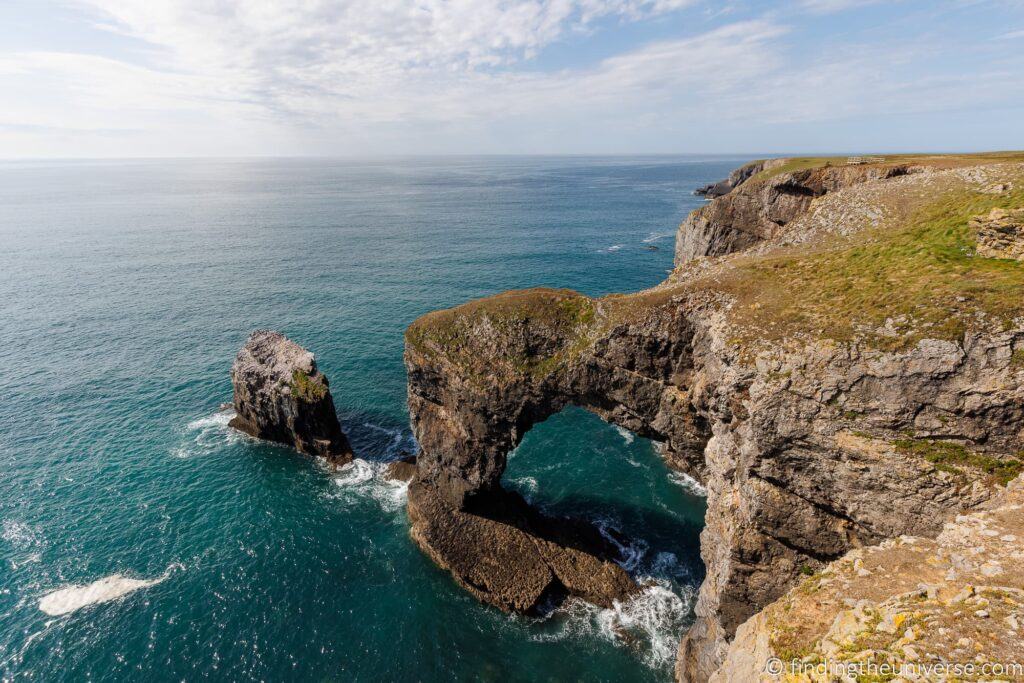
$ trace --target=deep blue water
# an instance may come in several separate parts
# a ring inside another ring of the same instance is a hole
[[[692,595],[702,573],[697,546],[704,500],[668,472],[648,443],[572,408],[534,429],[511,459],[505,480],[543,506],[600,520],[634,538],[631,571],[653,583],[642,599],[615,612],[573,604],[543,620],[508,616],[474,602],[409,541],[403,490],[380,479],[380,463],[412,446],[405,407],[402,331],[417,315],[506,289],[541,285],[570,287],[591,295],[651,287],[671,268],[674,227],[700,201],[691,190],[727,174],[741,160],[676,157],[348,160],[63,162],[6,162],[0,170],[0,678],[44,680],[418,680],[585,681],[668,680],[677,639],[690,619]],[[361,459],[337,475],[289,451],[229,433],[217,406],[231,398],[229,364],[250,331],[261,326],[278,329],[313,351],[329,377],[343,425]],[[55,616],[42,612],[40,601],[52,592],[116,575],[157,582],[119,598]],[[623,628],[638,638],[630,645],[613,635]]]

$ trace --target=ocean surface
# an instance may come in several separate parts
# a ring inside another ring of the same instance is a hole
[[[631,537],[626,568],[648,585],[641,598],[608,611],[573,602],[542,619],[509,616],[477,603],[415,548],[408,536],[404,488],[381,479],[383,463],[415,448],[406,413],[402,332],[419,314],[511,288],[563,285],[594,296],[657,284],[671,266],[675,227],[701,201],[691,190],[726,175],[742,158],[654,157],[429,158],[350,161],[312,159],[0,163],[0,679],[45,681],[210,680],[239,681],[666,681],[702,575],[697,543],[706,504],[698,487],[666,469],[650,443],[572,408],[534,428],[511,458],[505,482],[554,512],[583,515]],[[230,432],[219,406],[231,399],[230,364],[251,329],[277,328],[316,353],[359,459],[336,474],[297,454]]]

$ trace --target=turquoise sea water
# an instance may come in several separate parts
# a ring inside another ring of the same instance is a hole
[[[412,447],[405,408],[402,330],[421,313],[506,289],[542,285],[571,287],[591,295],[640,289],[659,282],[671,266],[674,228],[701,200],[690,194],[696,186],[725,176],[738,159],[569,157],[409,159],[367,162],[326,160],[67,162],[0,163],[0,678],[30,680],[590,681],[669,680],[676,642],[689,620],[694,589],[702,578],[697,539],[703,520],[704,500],[663,466],[649,443],[571,408],[534,429],[511,459],[505,482],[553,511],[589,516],[632,537],[630,571],[651,584],[642,598],[613,611],[572,603],[543,620],[509,616],[475,603],[409,541],[403,489],[380,479],[381,463]],[[275,327],[315,352],[332,385],[339,413],[360,459],[338,474],[294,454],[229,432],[218,405],[231,399],[229,365],[250,330]],[[74,591],[49,598],[78,597],[80,609],[48,615],[39,602],[56,591],[114,575],[155,582],[111,601]]]

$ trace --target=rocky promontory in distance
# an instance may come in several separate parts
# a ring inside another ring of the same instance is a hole
[[[278,332],[267,330],[258,330],[253,332],[237,355],[231,370],[233,389],[233,405],[236,415],[230,422],[230,426],[253,436],[293,447],[301,453],[323,458],[337,466],[352,462],[353,452],[337,418],[327,378],[317,367],[313,354]]]
[[[511,563],[510,555],[537,556],[535,542],[502,542],[497,556],[486,510],[502,507],[506,494],[500,483],[508,454],[532,426],[572,404],[657,443],[667,463],[697,478],[709,491],[701,551],[707,572],[695,607],[696,621],[680,645],[676,671],[681,681],[705,681],[729,661],[732,672],[743,669],[731,644],[739,627],[807,576],[824,574],[848,552],[905,536],[935,538],[948,520],[997,504],[1007,483],[1024,471],[1024,263],[1018,260],[1019,211],[1024,208],[1024,153],[780,159],[745,167],[722,194],[688,216],[677,234],[676,267],[666,281],[644,292],[591,298],[569,290],[539,289],[508,292],[423,316],[405,332],[411,424],[421,449],[408,502],[413,536],[424,550],[471,592],[493,604],[474,581]],[[942,653],[897,649],[885,656],[941,659]],[[1024,537],[1013,521],[1000,537]],[[459,548],[460,565],[450,562],[452,547]],[[1002,572],[1021,571],[1000,559]]]

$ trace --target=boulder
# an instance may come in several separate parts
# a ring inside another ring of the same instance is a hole
[[[386,469],[385,475],[387,479],[394,481],[407,482],[411,482],[414,478],[416,474],[416,456],[407,456],[389,463]]]
[[[339,424],[326,376],[318,370],[313,354],[278,332],[266,330],[254,331],[236,357],[231,371],[234,395],[233,404],[236,414],[229,426],[256,437],[290,446],[302,453],[325,458],[335,465],[345,465],[353,459],[352,449]]]

